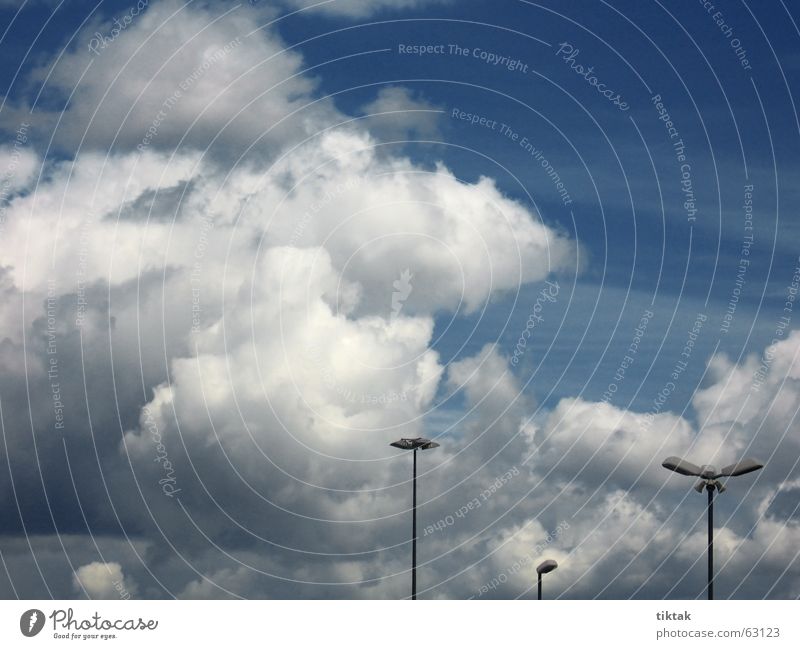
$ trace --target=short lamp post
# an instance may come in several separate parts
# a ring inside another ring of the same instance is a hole
[[[542,575],[551,572],[559,566],[555,560],[546,560],[537,566],[536,570],[538,579],[537,582],[538,600],[542,600]]]
[[[404,450],[413,450],[413,476],[412,533],[412,570],[411,574],[412,584],[411,588],[412,592],[411,599],[416,601],[416,573],[417,555],[416,546],[417,542],[416,523],[417,495],[416,479],[417,475],[417,450],[425,450],[435,448],[440,444],[427,439],[419,437],[420,438],[403,438],[390,444],[392,446]]]
[[[702,478],[695,488],[700,494],[705,489],[708,494],[708,580],[707,591],[709,600],[713,600],[713,511],[714,491],[721,493],[727,488],[719,481],[719,477],[733,477],[743,475],[761,469],[764,465],[755,459],[749,458],[727,466],[718,471],[713,466],[707,465],[700,467],[692,463],[672,455],[662,463],[663,467],[682,475]]]

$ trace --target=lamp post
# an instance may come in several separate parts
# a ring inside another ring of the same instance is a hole
[[[555,560],[546,560],[537,566],[536,570],[538,579],[537,580],[538,600],[542,600],[542,575],[551,572],[559,566]]]
[[[700,494],[705,489],[708,494],[708,580],[707,592],[709,600],[713,600],[713,514],[714,491],[721,493],[727,488],[718,479],[722,477],[733,477],[759,470],[763,467],[763,463],[751,458],[729,465],[718,471],[712,465],[705,465],[701,467],[675,456],[671,456],[662,463],[663,467],[682,475],[700,477],[700,482],[694,487]]]
[[[417,490],[416,486],[417,466],[417,450],[425,450],[435,448],[440,444],[421,437],[417,438],[403,438],[390,444],[392,446],[404,450],[413,450],[413,472],[412,531],[412,570],[411,574],[412,582],[412,594],[411,599],[416,601],[416,545],[417,541],[416,524]]]

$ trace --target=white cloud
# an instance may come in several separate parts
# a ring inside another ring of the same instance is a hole
[[[0,201],[7,201],[16,193],[27,188],[30,184],[39,168],[40,163],[37,154],[31,149],[25,146],[27,135],[23,134],[16,144],[10,146],[6,145],[0,146]]]
[[[73,586],[77,592],[86,593],[90,599],[113,599],[117,598],[128,599],[135,590],[132,585],[127,584],[120,564],[116,562],[93,562],[76,569],[73,578]]]
[[[789,331],[785,338],[770,345],[759,355],[750,355],[737,364],[721,354],[712,359],[709,366],[709,384],[695,394],[693,402],[704,436],[720,438],[720,443],[706,454],[718,467],[746,455],[753,455],[770,464],[770,470],[780,479],[788,479],[796,468],[795,459],[800,450],[800,443],[793,432],[796,414],[800,405],[800,330]]]
[[[551,272],[569,271],[575,264],[575,246],[566,237],[542,224],[527,208],[503,195],[492,179],[484,177],[474,184],[460,182],[443,164],[430,172],[402,158],[380,156],[369,138],[352,133],[339,133],[323,139],[319,146],[308,147],[286,162],[287,185],[294,188],[275,214],[262,208],[260,219],[269,219],[268,235],[280,243],[291,240],[299,215],[308,215],[297,245],[324,245],[346,278],[359,282],[363,290],[361,309],[385,313],[389,306],[392,284],[406,268],[413,274],[413,290],[404,305],[403,313],[432,313],[442,309],[475,311],[480,308],[494,291],[516,290],[522,284],[543,279]],[[325,196],[336,196],[335,204],[326,203]],[[339,187],[351,187],[352,191],[341,192]]]
[[[309,134],[335,120],[337,113],[329,101],[315,101],[316,82],[313,76],[302,74],[304,60],[296,50],[289,50],[274,31],[259,30],[261,13],[224,5],[213,10],[173,0],[159,0],[134,17],[115,37],[112,19],[96,21],[75,37],[72,47],[52,65],[38,69],[32,77],[46,83],[48,92],[72,97],[63,114],[36,112],[44,116],[34,119],[34,131],[56,128],[55,142],[69,152],[81,147],[128,150],[138,146],[169,151],[178,146],[206,150],[215,140],[212,151],[234,156],[252,144],[271,153],[304,130]]]
[[[333,263],[360,297],[356,304],[359,312],[386,315],[391,311],[392,285],[406,268],[415,276],[403,313],[430,314],[442,309],[475,311],[496,291],[514,290],[522,283],[535,281],[574,265],[574,245],[565,237],[545,226],[522,205],[503,196],[491,179],[483,178],[476,184],[460,183],[445,166],[429,172],[404,159],[379,157],[370,138],[349,131],[326,135],[279,162],[265,178],[251,168],[237,168],[226,182],[210,163],[199,165],[198,155],[167,156],[150,151],[105,157],[86,153],[72,162],[55,165],[35,193],[15,199],[9,208],[6,227],[8,246],[0,258],[0,263],[11,266],[17,286],[40,291],[49,277],[74,278],[77,248],[85,246],[85,280],[105,279],[116,285],[154,267],[193,268],[200,245],[207,277],[219,277],[223,269],[236,285],[251,272],[254,236],[263,238],[262,246],[325,247]],[[355,296],[338,293],[328,297],[346,311]],[[53,265],[25,266],[30,258],[53,258]],[[238,255],[225,257],[228,244],[234,246]]]
[[[620,481],[627,487],[643,483],[662,484],[667,476],[660,467],[660,462],[667,456],[681,453],[694,446],[694,451],[702,455],[703,449],[715,446],[719,440],[704,440],[701,445],[696,442],[696,434],[691,424],[681,417],[668,413],[659,413],[651,421],[642,413],[637,413],[618,408],[606,403],[592,403],[579,398],[562,399],[549,415],[544,425],[535,435],[538,446],[537,466],[555,471],[560,475],[589,484],[601,484],[607,480],[614,484]]]
[[[513,449],[504,466],[516,455],[523,471],[462,521],[454,520],[447,537],[430,539],[444,553],[485,529],[486,549],[461,562],[479,561],[456,586],[449,586],[444,593],[488,597],[515,597],[535,584],[535,566],[545,558],[555,558],[561,566],[547,578],[549,594],[568,597],[693,596],[703,593],[706,541],[704,501],[694,492],[692,479],[668,473],[659,464],[668,455],[682,455],[699,463],[716,462],[718,466],[752,453],[769,462],[762,473],[732,480],[724,499],[726,515],[716,519],[718,589],[733,596],[785,596],[792,592],[797,556],[798,517],[796,504],[797,480],[787,482],[775,490],[773,482],[797,474],[797,436],[785,435],[800,404],[800,395],[795,379],[800,332],[794,332],[764,356],[771,359],[769,375],[760,384],[765,394],[754,402],[746,400],[759,364],[750,359],[738,366],[721,357],[711,358],[710,382],[695,400],[698,417],[716,421],[700,430],[689,420],[665,411],[651,420],[643,414],[577,398],[563,399],[535,425],[523,426],[517,439],[508,429],[498,437]],[[489,436],[520,416],[509,404],[519,390],[500,358],[486,348],[479,356],[449,366],[450,387],[465,387],[469,408],[480,412],[478,430]],[[488,463],[493,454],[483,446],[469,451]],[[469,503],[474,490],[466,486],[460,492],[463,503]],[[742,406],[750,426],[743,428],[737,417]],[[731,403],[727,399],[726,386],[735,386]]]
[[[286,248],[270,248],[258,263],[254,274],[261,279],[251,290],[240,291],[238,300],[228,302],[222,331],[215,323],[196,335],[197,357],[173,360],[171,386],[160,389],[151,408],[158,416],[163,430],[178,433],[171,422],[173,408],[184,440],[195,440],[200,445],[222,443],[236,459],[240,469],[256,478],[262,470],[259,449],[269,450],[270,456],[319,483],[334,479],[312,458],[315,451],[342,457],[358,456],[358,440],[368,431],[381,431],[408,422],[431,403],[441,370],[436,353],[428,349],[433,324],[429,318],[398,318],[391,321],[371,316],[353,320],[335,313],[326,299],[336,291],[339,279],[325,250]],[[149,439],[128,436],[128,449],[135,449],[140,443],[143,454],[151,454]],[[354,466],[349,479],[364,479],[359,468]],[[308,446],[312,454],[301,453],[298,443]],[[242,418],[229,416],[238,411]]]

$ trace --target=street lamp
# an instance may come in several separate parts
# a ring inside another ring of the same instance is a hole
[[[536,570],[538,578],[537,582],[538,588],[538,600],[542,600],[542,575],[551,572],[559,566],[555,560],[546,560],[537,566]]]
[[[390,444],[392,446],[404,450],[413,450],[413,495],[412,518],[412,595],[411,599],[416,601],[416,544],[417,540],[416,527],[416,517],[417,495],[416,481],[417,469],[417,450],[425,450],[439,447],[439,444],[430,440],[419,437],[417,438],[403,438]]]
[[[682,475],[700,477],[700,481],[695,487],[699,494],[706,488],[708,495],[708,582],[707,591],[709,600],[713,600],[713,503],[714,497],[713,493],[715,489],[721,494],[726,488],[718,479],[722,477],[733,477],[746,474],[761,469],[764,464],[754,459],[748,458],[736,463],[729,465],[718,471],[712,465],[705,465],[701,467],[675,456],[671,456],[662,463],[663,467]]]

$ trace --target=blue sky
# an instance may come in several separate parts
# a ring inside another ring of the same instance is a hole
[[[754,360],[773,342],[800,257],[797,88],[800,65],[798,15],[787,2],[572,2],[393,0],[367,5],[341,0],[301,10],[307,0],[203,3],[155,0],[96,56],[86,50],[95,32],[107,35],[133,5],[119,2],[0,3],[3,155],[10,155],[20,122],[33,123],[25,146],[33,171],[8,194],[8,245],[1,262],[10,305],[0,322],[10,384],[0,391],[4,414],[29,433],[9,455],[33,484],[32,506],[4,531],[12,555],[29,522],[47,553],[66,527],[83,567],[97,563],[85,537],[102,536],[106,553],[85,579],[53,555],[51,572],[41,578],[62,596],[103,594],[103,566],[116,564],[142,596],[399,597],[405,592],[404,567],[380,563],[404,525],[404,467],[388,463],[380,473],[340,463],[357,438],[361,462],[384,461],[384,436],[409,431],[444,437],[442,455],[430,473],[429,521],[459,509],[460,496],[516,466],[530,467],[505,497],[431,540],[430,595],[466,598],[525,546],[588,507],[606,515],[578,524],[552,548],[577,566],[561,585],[565,597],[590,597],[604,574],[587,567],[597,557],[580,545],[583,531],[635,566],[607,596],[627,597],[640,571],[654,570],[640,594],[660,598],[670,570],[687,568],[694,536],[663,536],[672,516],[700,525],[699,506],[686,513],[680,484],[639,474],[638,464],[602,464],[615,453],[655,462],[660,455],[720,451],[722,446],[779,456],[744,505],[724,504],[734,563],[762,559],[778,575],[769,541],[796,525],[796,511],[784,505],[797,480],[795,419],[800,391],[794,383],[797,312],[791,315],[764,400],[748,414]],[[44,339],[49,277],[73,278],[84,245],[79,238],[89,195],[102,211],[89,236],[92,331],[70,323],[76,287],[59,286],[61,352],[71,431],[46,443],[45,480],[35,484],[30,440],[51,432],[50,405],[19,385],[48,385],[26,354]],[[182,514],[200,522],[200,536],[164,501],[152,464],[146,413],[154,413],[183,482]],[[243,42],[215,61],[157,125],[151,121],[167,96],[234,35]],[[342,402],[340,388],[421,395],[381,410]],[[81,484],[65,492],[64,452],[69,442],[86,452],[101,439]],[[653,545],[644,559],[604,525],[621,510]],[[317,203],[329,180],[315,165],[327,161],[357,188]],[[753,587],[755,596],[796,596],[797,556],[773,593],[765,579]],[[81,489],[90,494],[113,467],[108,502],[92,499],[83,523],[75,520]],[[203,262],[202,326],[192,327],[189,286],[198,290],[191,264]],[[399,314],[389,315],[393,283],[407,267],[413,275]],[[277,275],[311,304],[303,319],[272,282]],[[209,250],[197,255],[197,223],[216,218]],[[533,311],[541,314],[516,364],[509,361]],[[688,568],[672,597],[702,596]],[[344,561],[353,524],[366,559]],[[42,506],[50,493],[73,518],[62,522]],[[669,383],[652,429],[640,423]],[[2,502],[12,506],[13,469],[0,483]],[[315,339],[312,358],[298,351],[296,333]],[[303,209],[314,214],[296,239],[289,238]],[[781,503],[777,528],[762,503]],[[555,300],[541,302],[548,282],[559,282]],[[331,555],[301,569],[307,551]],[[351,161],[342,151],[352,144],[364,155]],[[520,257],[520,277],[502,263]],[[520,596],[512,582],[498,597]],[[468,249],[477,230],[486,246]],[[261,554],[263,539],[282,549]],[[552,492],[540,486],[555,471]],[[30,407],[9,412],[16,398]],[[9,574],[0,592],[15,590]]]
[[[540,375],[548,386],[560,374],[580,339],[583,344],[553,396],[569,395],[600,362],[599,375],[613,373],[618,353],[647,303],[658,309],[660,330],[650,332],[648,346],[618,398],[623,402],[646,403],[650,394],[639,384],[654,355],[658,357],[651,372],[656,378],[670,369],[670,348],[683,344],[684,333],[700,310],[710,316],[689,375],[699,380],[707,358],[715,348],[733,355],[760,351],[772,338],[777,311],[796,264],[795,213],[798,197],[790,179],[797,174],[795,152],[800,135],[788,86],[798,78],[795,32],[777,10],[750,7],[770,39],[764,39],[746,7],[736,2],[718,5],[746,48],[750,61],[758,61],[758,73],[743,69],[721,29],[690,2],[669,8],[625,2],[619,5],[627,20],[605,3],[505,3],[500,14],[486,2],[436,8],[400,27],[393,18],[354,28],[345,22],[321,25],[299,18],[285,20],[281,28],[292,43],[312,38],[326,28],[344,30],[332,37],[318,38],[301,46],[310,63],[328,60],[332,45],[349,53],[386,49],[390,51],[327,67],[321,77],[323,91],[336,94],[341,107],[354,110],[386,82],[403,83],[445,111],[441,123],[442,139],[458,146],[414,146],[418,159],[442,158],[466,181],[491,173],[506,193],[526,202],[531,195],[544,218],[567,231],[585,246],[588,260],[577,280],[578,295],[534,343],[546,350],[557,336],[560,340]],[[459,121],[450,116],[454,107],[505,123],[544,150],[575,199],[571,210],[565,208],[546,175],[532,165],[528,153],[495,130]],[[731,332],[720,335],[720,322],[734,285],[743,240],[743,185],[753,183],[756,205],[751,262]],[[686,221],[679,175],[667,132],[651,102],[654,94],[661,95],[685,145],[697,198],[698,216],[690,228]],[[564,73],[565,63],[554,51],[564,41],[581,50],[577,60],[615,87],[632,106],[625,114],[613,108],[580,78]],[[455,44],[528,62],[529,74],[489,65],[472,56],[444,55],[399,55],[400,44]],[[527,317],[524,294],[507,336],[512,339]],[[602,380],[585,387],[590,399],[602,395]],[[521,26],[551,46],[519,34]],[[580,15],[579,25],[559,16]],[[692,396],[689,380],[682,401]],[[671,326],[663,318],[675,312]]]

